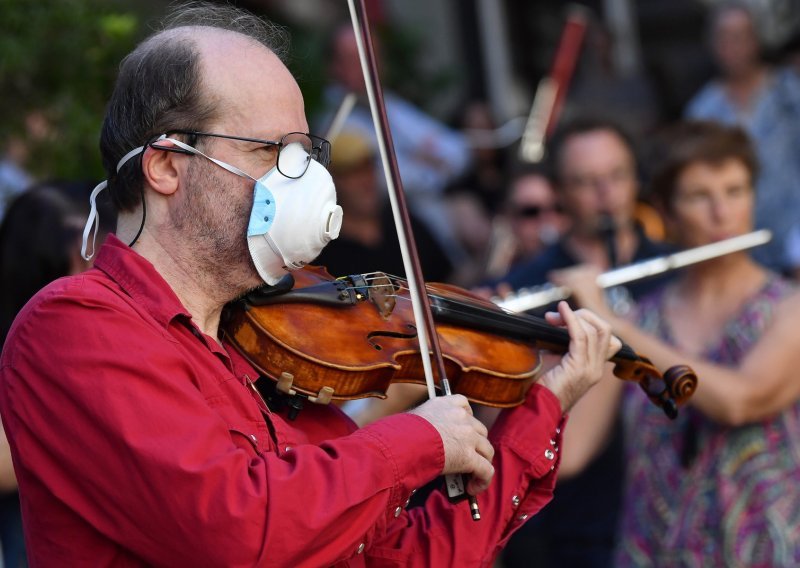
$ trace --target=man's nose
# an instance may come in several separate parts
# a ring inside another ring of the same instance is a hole
[[[598,197],[599,201],[605,205],[613,192],[615,183],[608,177],[598,177],[595,181],[595,191]]]
[[[712,218],[718,221],[722,221],[726,220],[730,212],[731,206],[729,200],[724,197],[716,196],[711,198],[711,208]]]

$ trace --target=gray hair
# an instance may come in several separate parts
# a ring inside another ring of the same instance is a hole
[[[288,33],[282,28],[245,11],[229,6],[200,2],[177,5],[164,20],[160,29],[142,42],[122,61],[116,85],[108,105],[100,136],[100,149],[112,199],[118,211],[131,211],[141,199],[144,180],[141,168],[141,155],[131,160],[116,173],[117,162],[131,149],[153,142],[160,134],[176,130],[201,129],[217,116],[217,105],[203,93],[199,51],[191,35],[178,32],[181,28],[208,27],[235,32],[255,40],[283,59],[288,55]]]

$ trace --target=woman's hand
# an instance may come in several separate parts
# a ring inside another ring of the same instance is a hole
[[[607,303],[603,291],[597,284],[597,278],[602,273],[595,267],[587,263],[569,268],[553,271],[548,274],[548,280],[558,286],[564,286],[570,289],[572,297],[581,307],[592,311],[606,321],[611,321],[615,316]]]

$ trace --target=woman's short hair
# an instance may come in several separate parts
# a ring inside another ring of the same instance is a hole
[[[665,131],[657,145],[658,151],[654,163],[650,186],[650,196],[659,205],[669,210],[676,190],[677,179],[688,166],[698,163],[718,165],[730,160],[739,160],[747,169],[753,181],[757,175],[759,166],[755,150],[747,133],[742,128],[709,121],[687,121],[679,123]]]

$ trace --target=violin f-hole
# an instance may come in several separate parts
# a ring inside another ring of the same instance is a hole
[[[414,325],[409,325],[410,331],[409,333],[405,333],[392,331],[374,331],[367,334],[367,341],[373,348],[379,351],[383,349],[382,345],[378,342],[380,338],[385,337],[399,339],[415,340],[417,337],[416,329]]]

